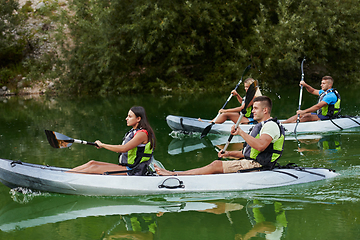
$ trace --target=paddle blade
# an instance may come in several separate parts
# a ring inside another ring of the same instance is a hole
[[[244,75],[246,75],[251,68],[251,64],[249,65],[248,65],[245,69],[241,78],[242,79]]]
[[[47,137],[49,143],[52,147],[57,148],[64,148],[69,147],[72,145],[73,141],[74,140],[62,134],[48,130],[45,130],[45,133]]]
[[[246,114],[246,109],[251,101],[252,101],[258,88],[258,82],[256,79],[249,87],[248,91],[246,92],[245,105],[242,111],[243,114]]]
[[[201,139],[205,137],[206,135],[207,137],[207,135],[211,129],[214,124],[214,122],[213,122],[205,128],[202,132],[200,137]]]

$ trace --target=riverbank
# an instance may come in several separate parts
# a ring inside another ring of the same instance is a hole
[[[14,92],[11,88],[10,90],[7,86],[2,86],[0,89],[0,96],[9,96],[22,95],[20,96],[29,95],[42,95],[46,93],[55,93],[55,81],[48,80],[44,82],[42,81],[37,81],[30,86],[26,87],[20,86],[21,82],[18,83],[20,83],[16,90],[18,92]]]

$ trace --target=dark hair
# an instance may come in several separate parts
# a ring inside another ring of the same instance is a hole
[[[321,79],[324,80],[330,80],[333,84],[334,82],[334,81],[332,77],[330,76],[325,76]]]
[[[270,98],[266,96],[259,96],[255,98],[254,98],[253,102],[262,102],[265,106],[266,107],[269,109],[269,113],[271,113],[272,106],[272,102]]]
[[[145,109],[141,106],[133,106],[130,110],[134,113],[136,117],[140,117],[141,119],[137,127],[139,129],[141,128],[147,130],[148,134],[148,141],[150,142],[151,146],[151,148],[155,148],[156,144],[156,138],[153,130],[151,127],[146,114]]]

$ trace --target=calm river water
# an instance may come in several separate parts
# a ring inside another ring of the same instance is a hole
[[[147,239],[300,239],[358,239],[360,234],[360,152],[359,148],[360,136],[360,127],[351,130],[322,134],[312,134],[301,137],[299,142],[290,139],[286,141],[284,154],[280,162],[284,164],[292,162],[302,166],[322,167],[335,169],[341,175],[335,179],[300,185],[256,191],[207,193],[181,195],[169,195],[134,197],[97,197],[75,196],[31,191],[24,188],[22,193],[11,190],[0,183],[0,239]],[[138,95],[97,98],[51,98],[43,96],[39,98],[28,99],[15,97],[9,98],[0,98],[0,158],[72,168],[86,162],[91,159],[113,162],[117,162],[117,154],[90,146],[75,144],[69,149],[54,149],[48,143],[43,130],[49,129],[74,138],[91,141],[98,139],[108,143],[119,144],[123,136],[128,130],[125,119],[128,109],[135,104],[144,106],[157,137],[156,159],[169,169],[183,170],[206,165],[218,157],[214,147],[203,145],[197,135],[189,136],[173,133],[167,125],[165,119],[168,114],[194,117],[213,118],[228,96],[228,93],[219,95],[192,94],[174,95]],[[274,100],[273,117],[286,118],[294,114],[298,106],[299,89],[296,85],[275,91],[262,91]],[[359,100],[356,88],[339,88],[342,98],[343,115],[359,115]],[[305,91],[303,95],[303,106],[308,107],[316,102],[316,98]],[[219,136],[211,135],[207,138],[215,144],[219,142]],[[229,107],[237,106],[235,98],[229,103]],[[242,88],[239,93],[245,94]]]

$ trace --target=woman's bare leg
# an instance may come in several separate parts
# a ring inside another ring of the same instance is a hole
[[[242,124],[249,124],[249,119],[247,117],[243,117],[241,121],[239,122]]]
[[[304,114],[300,119],[300,123],[301,122],[317,121],[321,119],[315,114],[308,113]]]
[[[235,112],[228,112],[226,113],[222,113],[218,118],[215,123],[220,124],[226,121],[226,120],[230,120],[234,122],[235,123],[236,123],[240,115],[239,113]],[[216,119],[211,120],[213,121]]]
[[[160,175],[170,176],[171,175],[203,175],[212,174],[223,173],[223,169],[222,162],[221,160],[216,160],[211,163],[210,164],[203,167],[189,170],[185,171],[174,172],[158,167],[155,163],[154,165],[156,172]]]
[[[122,171],[127,170],[127,168],[123,166],[115,164],[110,163],[102,162],[92,160],[87,163],[80,166],[74,168],[68,171],[68,172],[81,173],[91,173],[102,174],[105,172],[118,171]],[[126,173],[119,173],[119,175],[126,175]]]
[[[303,122],[316,121],[320,120],[318,116],[315,114],[308,113],[304,114],[304,115],[300,117],[300,122]],[[280,123],[296,123],[297,121],[297,119],[298,115],[295,115],[286,120]]]
[[[296,123],[297,117],[297,115],[295,115],[291,117],[286,120],[281,122],[282,123]]]

